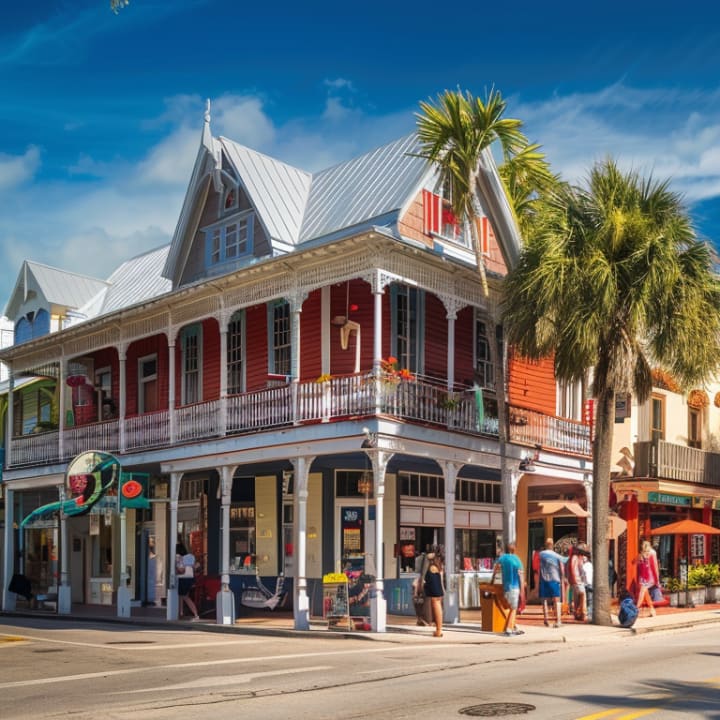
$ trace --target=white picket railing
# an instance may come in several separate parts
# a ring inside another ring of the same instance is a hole
[[[41,465],[59,461],[59,431],[54,430],[49,432],[35,433],[12,438],[9,456],[8,460],[8,466]]]
[[[112,420],[87,425],[77,426],[66,429],[63,435],[63,459],[70,459],[89,449],[99,449],[113,453],[119,451],[120,447],[119,436],[119,420]]]
[[[126,418],[125,423],[125,446],[124,450],[128,451],[167,446],[170,442],[170,415],[168,410],[162,410]]]

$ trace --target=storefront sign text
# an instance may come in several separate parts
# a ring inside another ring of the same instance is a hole
[[[687,506],[691,506],[691,497],[687,496],[679,496],[670,494],[653,492],[648,492],[648,503],[671,505]]]

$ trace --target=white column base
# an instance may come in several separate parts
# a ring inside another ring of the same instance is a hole
[[[179,620],[179,609],[177,588],[170,588],[167,590],[166,603],[166,619],[169,621]]]
[[[235,609],[235,595],[230,589],[221,589],[216,596],[216,623],[219,625],[234,625],[236,620]]]
[[[457,624],[459,621],[459,594],[457,590],[445,592],[443,603],[443,622],[446,624]]]
[[[71,587],[66,585],[65,587],[61,585],[58,590],[58,601],[57,610],[58,614],[65,615],[71,613],[72,600]]]
[[[117,595],[117,617],[128,618],[131,616],[131,598],[129,588],[122,586],[118,588]]]
[[[387,631],[387,602],[382,589],[377,589],[370,601],[371,617],[371,627],[373,632],[378,632],[383,633]]]
[[[294,612],[294,630],[310,630],[310,625],[309,600],[307,594],[302,592],[297,595]]]

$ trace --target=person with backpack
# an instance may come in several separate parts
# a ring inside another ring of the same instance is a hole
[[[618,615],[618,621],[621,627],[627,628],[631,628],[637,619],[639,611],[630,593],[625,589],[620,592],[619,597],[620,601]]]

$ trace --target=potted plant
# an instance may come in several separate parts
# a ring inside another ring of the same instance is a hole
[[[690,569],[690,583],[704,586],[705,590],[705,602],[714,603],[720,601],[720,569],[718,565],[713,563],[709,564],[696,566]]]
[[[694,606],[705,604],[706,600],[706,590],[705,579],[706,573],[704,565],[696,565],[688,568],[688,588],[689,600]]]
[[[684,587],[679,578],[671,577],[663,581],[663,584],[665,592],[668,596],[670,602],[670,606],[675,607],[679,607],[680,592],[684,591]]]

